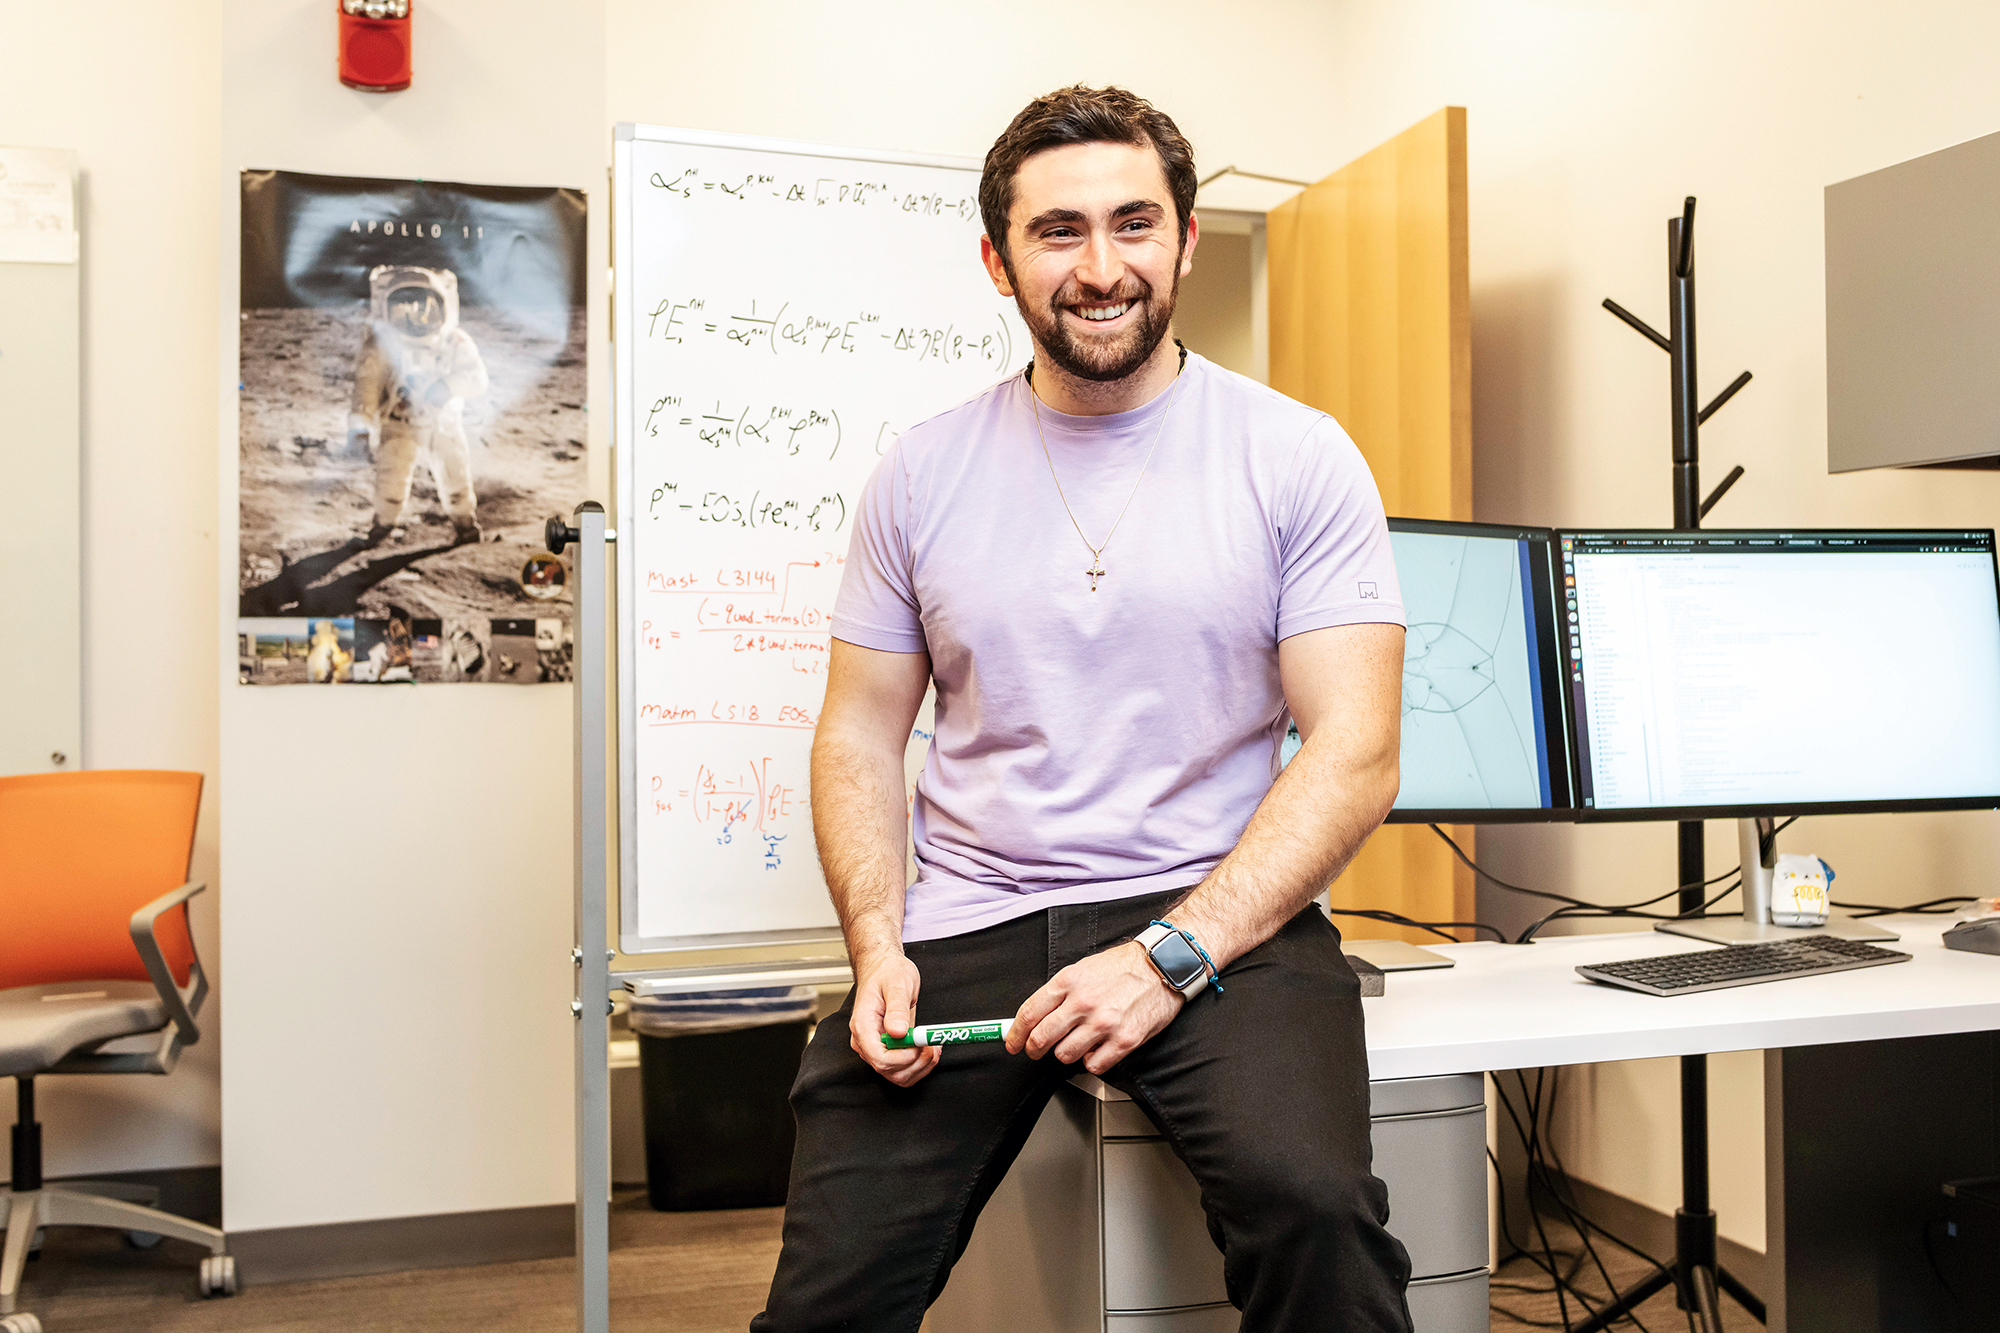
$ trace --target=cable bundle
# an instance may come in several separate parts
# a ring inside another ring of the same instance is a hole
[[[1505,1187],[1498,1187],[1501,1235],[1510,1251],[1499,1260],[1502,1266],[1516,1257],[1526,1258],[1551,1280],[1547,1287],[1494,1279],[1491,1284],[1496,1293],[1505,1291],[1556,1296],[1561,1317],[1558,1325],[1531,1319],[1507,1309],[1495,1298],[1492,1308],[1497,1313],[1516,1322],[1536,1327],[1570,1327],[1572,1301],[1586,1319],[1610,1304],[1618,1290],[1592,1238],[1601,1237],[1665,1273],[1663,1262],[1589,1218],[1577,1203],[1569,1185],[1568,1174],[1546,1128],[1553,1119],[1561,1069],[1535,1070],[1531,1091],[1527,1071],[1513,1071],[1527,1115],[1525,1123],[1505,1087],[1502,1073],[1492,1075],[1494,1090],[1523,1147],[1528,1163],[1527,1190],[1530,1216],[1539,1250],[1516,1239],[1507,1213]],[[1542,1196],[1577,1234],[1583,1248],[1574,1252],[1560,1251],[1552,1244],[1543,1221],[1544,1210],[1535,1206],[1538,1186]],[[1587,1259],[1604,1284],[1604,1292],[1586,1292],[1577,1283]],[[1645,1333],[1646,1326],[1632,1313],[1617,1322],[1627,1321]],[[1497,1182],[1501,1177],[1499,1163],[1489,1148],[1488,1155]]]

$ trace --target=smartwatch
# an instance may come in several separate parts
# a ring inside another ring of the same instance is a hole
[[[1149,959],[1168,986],[1177,991],[1190,1000],[1209,984],[1208,968],[1203,958],[1180,930],[1156,921],[1134,937],[1146,952]]]

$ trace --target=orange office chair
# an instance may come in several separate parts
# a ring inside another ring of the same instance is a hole
[[[18,1111],[12,1134],[12,1175],[4,1209],[5,1245],[0,1254],[0,1333],[41,1333],[35,1315],[13,1313],[25,1262],[43,1227],[73,1225],[117,1227],[142,1246],[167,1235],[205,1245],[199,1285],[203,1295],[233,1295],[237,1281],[223,1231],[157,1210],[158,1191],[117,1182],[42,1182],[41,1128],[34,1115],[34,1079],[41,1073],[168,1073],[184,1047],[200,1039],[195,1019],[209,988],[188,925],[186,901],[206,886],[187,882],[202,779],[198,773],[103,770],[0,778],[0,1073],[17,1081]],[[157,1033],[138,1050],[125,1039]]]

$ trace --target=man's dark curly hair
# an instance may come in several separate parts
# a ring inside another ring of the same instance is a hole
[[[1171,119],[1147,101],[1122,88],[1074,85],[1037,98],[1019,113],[986,154],[979,191],[979,203],[986,233],[1004,261],[1008,259],[1008,220],[1014,198],[1015,178],[1022,163],[1035,153],[1064,145],[1105,142],[1153,148],[1158,156],[1176,208],[1180,239],[1184,245],[1198,184],[1192,148]]]

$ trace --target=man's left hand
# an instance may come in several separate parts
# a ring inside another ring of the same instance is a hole
[[[1128,942],[1065,967],[1022,1005],[1006,1038],[1006,1050],[1039,1058],[1051,1053],[1066,1065],[1080,1062],[1092,1075],[1101,1075],[1168,1025],[1186,1002],[1179,993],[1169,988],[1137,942]]]

